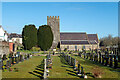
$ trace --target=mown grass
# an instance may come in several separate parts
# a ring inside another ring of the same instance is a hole
[[[53,61],[53,65],[51,70],[50,71],[48,79],[49,78],[79,78],[79,76],[77,76],[75,71],[74,71],[72,66],[69,66],[65,60],[61,57],[57,56],[52,56]]]
[[[84,68],[85,73],[87,73],[91,72],[93,74],[95,66],[96,67],[102,72],[101,77],[104,78],[117,78],[120,76],[117,74],[120,74],[120,69],[116,69],[106,66],[101,65],[103,64],[97,63],[96,63],[92,61],[82,58],[75,54],[70,55],[77,60],[79,64],[80,62],[81,66],[85,67]]]
[[[43,67],[42,68],[43,63],[42,60],[46,57],[39,56],[35,56],[31,58],[27,60],[26,60],[23,62],[13,65],[11,68],[18,68],[18,72],[13,72],[15,71],[9,72],[10,71],[4,72],[2,72],[2,78],[42,78],[42,75],[44,75],[40,73],[43,73]]]

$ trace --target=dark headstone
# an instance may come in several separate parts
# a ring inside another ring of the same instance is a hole
[[[82,65],[81,68],[81,73],[83,76],[84,73]]]
[[[118,58],[115,54],[114,56],[114,68],[117,68],[118,64]]]
[[[101,52],[99,52],[99,63],[101,63]]]
[[[73,66],[73,58],[71,56],[71,66]]]
[[[109,57],[106,55],[105,54],[105,59],[106,61],[105,66],[109,65],[108,64]]]
[[[80,64],[78,64],[78,74],[80,74]]]
[[[12,57],[12,64],[14,64],[14,57]]]
[[[102,55],[102,63],[104,66],[104,55]]]
[[[110,57],[110,65],[108,66],[112,67],[113,65],[113,58],[111,54]]]
[[[84,52],[84,57],[85,59],[86,55]]]

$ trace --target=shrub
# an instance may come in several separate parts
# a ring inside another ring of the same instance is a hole
[[[40,51],[40,48],[38,47],[32,47],[31,51]]]

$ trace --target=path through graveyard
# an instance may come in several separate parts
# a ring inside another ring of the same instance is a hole
[[[65,60],[61,57],[57,56],[52,56],[53,62],[52,70],[51,68],[49,75],[50,73],[49,78],[79,78],[78,75],[77,77],[72,67],[67,64]]]

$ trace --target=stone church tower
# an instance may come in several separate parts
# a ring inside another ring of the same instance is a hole
[[[59,29],[60,25],[59,20],[60,22],[59,17],[60,16],[56,17],[58,16],[53,17],[55,16],[52,17],[50,16],[51,17],[47,16],[47,25],[49,25],[51,27],[53,34],[54,37],[53,42],[51,49],[56,48],[60,42],[60,30]]]

